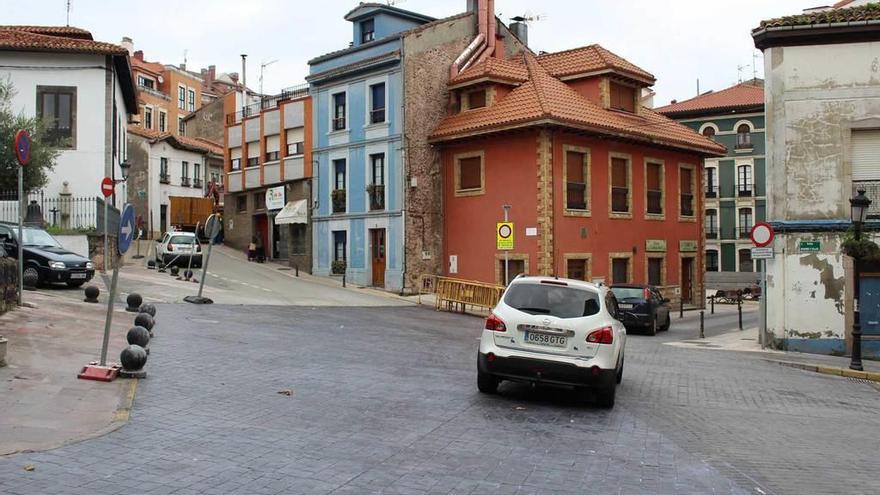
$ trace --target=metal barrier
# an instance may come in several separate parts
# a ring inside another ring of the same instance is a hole
[[[35,204],[40,207],[44,226],[50,226],[62,229],[77,230],[96,230],[103,233],[103,198],[95,197],[78,197],[63,194],[55,197],[48,197],[41,191],[27,193],[26,205]],[[14,223],[18,221],[18,215],[19,205],[17,192],[0,191],[0,221]],[[115,233],[118,229],[119,210],[111,205],[108,210],[108,230]]]
[[[421,304],[421,296],[423,295],[436,293],[437,282],[438,276],[434,275],[427,274],[423,274],[419,276],[418,287],[418,304]]]
[[[505,288],[501,286],[472,281],[442,277],[437,276],[435,288],[436,299],[435,310],[445,309],[450,311],[457,309],[464,313],[468,305],[489,309],[493,308],[499,301]]]

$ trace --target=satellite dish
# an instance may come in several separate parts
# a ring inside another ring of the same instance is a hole
[[[164,79],[163,76],[159,75],[157,79],[160,84],[164,83]]]

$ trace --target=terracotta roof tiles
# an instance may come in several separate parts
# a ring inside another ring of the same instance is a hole
[[[689,113],[706,113],[758,107],[764,107],[764,94],[763,85],[759,82],[748,81],[719,91],[706,93],[693,98],[654,109],[659,113],[671,116]]]
[[[752,31],[753,33],[767,28],[782,27],[805,26],[821,24],[826,24],[880,20],[880,3],[869,3],[861,6],[842,8],[834,8],[830,10],[813,12],[787,16],[761,21],[759,27]]]
[[[595,44],[590,46],[559,52],[538,55],[538,61],[555,77],[561,78],[578,74],[607,70],[614,70],[652,83],[656,80],[653,75],[601,46]]]
[[[726,151],[723,146],[664,116],[645,108],[634,114],[606,109],[591,101],[557,78],[545,67],[541,59],[529,53],[520,55],[528,71],[528,80],[492,105],[451,115],[442,121],[431,137],[431,141],[444,141],[473,135],[490,133],[514,127],[545,124],[567,126],[583,130],[677,148],[692,150],[711,155],[723,155]]]
[[[129,133],[145,138],[154,143],[161,141],[168,140],[175,141],[171,144],[181,146],[192,151],[210,153],[223,156],[224,152],[223,148],[221,144],[208,139],[198,137],[176,136],[168,132],[162,133],[158,131],[144,128],[138,125],[131,124],[126,127]]]
[[[507,59],[499,59],[490,57],[479,63],[469,67],[450,80],[450,84],[454,85],[462,83],[485,78],[519,83],[525,82],[528,78],[528,72],[526,67],[521,60]]]
[[[53,34],[41,34],[52,32],[51,28],[38,27],[28,30],[21,26],[0,26],[0,50],[30,51],[116,55],[128,55],[127,50],[119,45],[75,37],[69,37],[59,33]]]
[[[0,26],[1,29],[29,32],[31,33],[82,39],[87,40],[93,40],[92,34],[87,30],[75,27],[67,26],[45,26],[23,25]]]

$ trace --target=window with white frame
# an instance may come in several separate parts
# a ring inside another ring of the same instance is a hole
[[[167,126],[167,115],[165,111],[159,110],[158,115],[159,116],[158,121],[159,132],[166,132]]]
[[[738,214],[739,212],[739,237],[745,239],[750,237],[751,230],[753,226],[753,210],[750,208],[740,208]]]
[[[751,133],[751,128],[747,123],[743,123],[738,126],[736,130],[737,136],[736,149],[748,149],[752,148]]]
[[[706,239],[718,239],[718,211],[715,209],[707,209],[705,215],[704,225],[705,229]]]
[[[333,94],[332,99],[333,103],[332,126],[333,131],[346,130],[346,92],[339,93]]]
[[[703,173],[704,173],[705,193],[706,198],[714,198],[718,196],[718,177],[717,168],[713,167],[705,167]]]
[[[185,110],[186,108],[186,90],[185,86],[178,86],[178,109]]]
[[[148,106],[144,108],[144,129],[152,129],[153,125],[153,108]]]
[[[752,196],[753,192],[753,188],[752,165],[739,165],[737,168],[737,187],[739,196]]]
[[[384,123],[386,119],[385,83],[370,85],[370,124]]]
[[[188,92],[188,111],[192,112],[195,111],[195,105],[196,93],[194,89],[189,89]]]

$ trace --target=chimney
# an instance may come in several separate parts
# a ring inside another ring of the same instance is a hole
[[[214,65],[209,65],[208,70],[208,77],[207,79],[209,82],[214,80],[216,77],[216,66]]]
[[[186,71],[186,65],[185,63],[181,63],[180,65],[179,63],[179,69],[183,71]]]
[[[123,37],[121,43],[122,47],[124,47],[128,52],[130,57],[131,56],[132,56],[134,49],[133,41],[132,38],[128,37]]]
[[[466,0],[466,11],[469,12],[476,12],[478,7],[479,0]]]
[[[233,72],[228,74],[230,79],[235,83],[238,84],[239,78],[239,73],[237,72]]]
[[[528,25],[524,22],[515,22],[509,25],[510,31],[524,44],[522,45],[528,46]]]
[[[142,50],[138,50],[134,52],[133,56],[134,58],[143,62],[144,60],[144,54]]]

